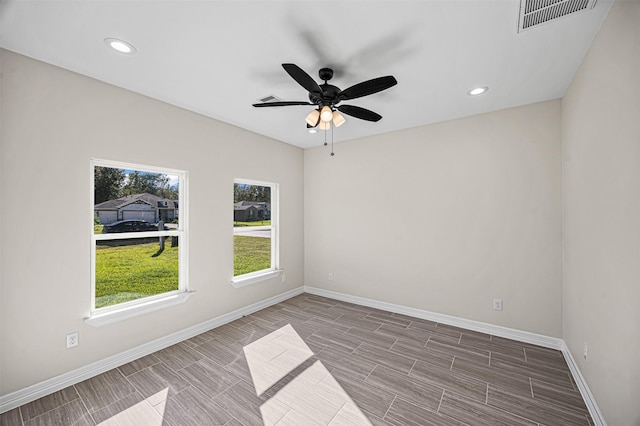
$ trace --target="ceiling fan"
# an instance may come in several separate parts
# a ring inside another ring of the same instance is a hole
[[[322,131],[331,128],[331,122],[336,128],[344,123],[345,119],[338,111],[362,120],[376,122],[380,120],[382,116],[368,109],[352,105],[340,105],[342,101],[355,99],[385,90],[397,84],[397,80],[392,76],[385,76],[365,81],[354,85],[344,90],[327,83],[333,76],[333,70],[329,68],[323,68],[319,70],[319,78],[325,82],[319,85],[316,81],[297,65],[290,63],[281,64],[286,72],[299,84],[309,92],[309,101],[282,101],[258,103],[252,105],[256,107],[273,107],[303,105],[317,105],[317,109],[313,110],[306,118],[307,128],[319,127]]]

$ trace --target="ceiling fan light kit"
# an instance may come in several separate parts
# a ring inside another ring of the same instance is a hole
[[[322,121],[325,122],[329,122],[331,121],[333,116],[333,112],[330,107],[325,105],[326,106],[323,106],[320,112],[320,116]]]
[[[332,120],[333,124],[336,128],[341,126],[341,125],[345,123],[346,120],[345,120],[344,116],[337,111],[333,111],[332,116]]]
[[[320,120],[320,111],[317,109],[312,110],[307,116],[305,120],[309,126],[313,127],[317,126]]]
[[[343,90],[327,82],[333,78],[333,70],[329,68],[323,68],[319,70],[319,78],[325,82],[319,85],[316,81],[297,65],[290,63],[281,64],[286,72],[299,84],[308,91],[309,101],[287,101],[265,102],[253,104],[254,107],[268,107],[312,105],[317,107],[306,116],[307,128],[318,128],[325,131],[342,125],[346,121],[342,113],[360,119],[373,122],[379,121],[382,116],[370,110],[353,105],[341,105],[341,101],[354,99],[373,94],[387,89],[397,84],[397,80],[392,76],[380,77],[362,82]],[[332,133],[332,145],[333,143],[333,131]]]
[[[330,129],[331,127],[331,123],[330,121],[326,122],[327,121],[321,121],[318,125],[317,127],[321,130],[325,130],[325,131]]]

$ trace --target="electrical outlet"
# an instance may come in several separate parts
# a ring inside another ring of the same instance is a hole
[[[502,311],[503,307],[503,303],[501,299],[494,299],[493,302],[493,309],[498,311]]]
[[[282,274],[282,282],[283,284],[286,283],[286,274]]]
[[[328,279],[329,281],[333,281],[333,273],[329,273],[328,275]]]
[[[584,342],[584,349],[583,356],[585,360],[588,360],[588,346],[586,342]]]
[[[74,333],[67,334],[66,337],[66,345],[67,349],[77,346],[78,346],[79,342],[79,332],[72,332]]]

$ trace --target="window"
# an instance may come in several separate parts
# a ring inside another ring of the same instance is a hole
[[[234,276],[233,283],[243,285],[273,277],[279,273],[278,269],[277,198],[277,184],[244,180],[235,180],[234,185],[234,219]]]
[[[91,167],[93,184],[92,205],[92,292],[92,317],[142,306],[148,307],[186,292],[186,265],[185,196],[186,172],[153,167],[97,160],[92,160]]]

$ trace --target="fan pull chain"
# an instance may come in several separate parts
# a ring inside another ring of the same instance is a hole
[[[333,123],[330,123],[331,129],[331,154],[329,155],[333,156],[335,155],[334,153],[334,149],[333,147],[334,143],[333,126],[334,128]]]

